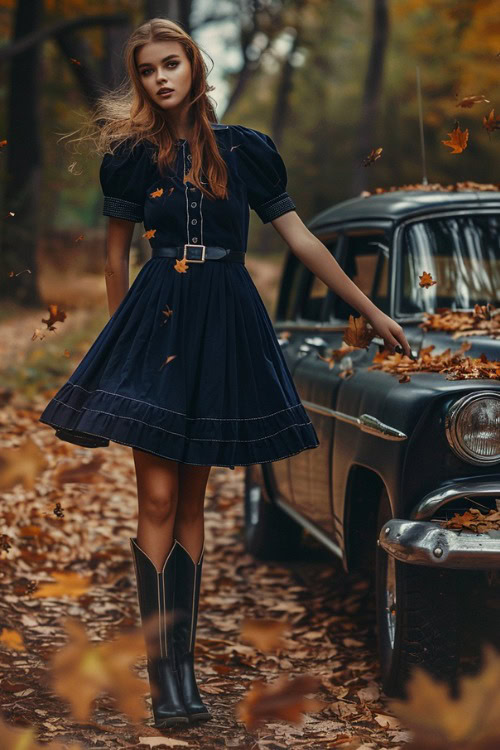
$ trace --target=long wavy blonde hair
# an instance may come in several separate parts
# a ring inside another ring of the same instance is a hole
[[[209,198],[227,198],[227,165],[219,152],[215,136],[210,124],[217,121],[213,104],[207,93],[215,88],[207,84],[207,68],[198,46],[184,29],[170,19],[154,18],[136,28],[126,43],[124,51],[124,62],[128,77],[122,84],[100,96],[92,111],[84,113],[83,135],[68,142],[92,140],[96,152],[102,156],[106,153],[113,154],[124,141],[129,140],[131,149],[142,141],[149,141],[157,147],[156,158],[161,175],[165,175],[175,162],[176,156],[175,136],[165,112],[151,98],[142,85],[136,62],[136,51],[148,42],[176,41],[182,44],[192,69],[192,83],[189,102],[192,133],[190,148],[192,157],[190,170],[184,177],[184,183],[188,180],[195,185]],[[208,185],[201,183],[202,174]]]

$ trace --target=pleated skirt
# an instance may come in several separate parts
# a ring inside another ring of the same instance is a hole
[[[190,264],[186,273],[175,271],[175,259],[158,257],[147,260],[119,306],[72,374],[48,403],[38,419],[43,423],[82,435],[93,436],[104,445],[112,441],[187,464],[234,467],[280,460],[319,445],[318,436],[300,400],[265,306],[246,267],[239,263],[210,261]]]

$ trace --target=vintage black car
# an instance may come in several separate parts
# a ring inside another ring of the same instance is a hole
[[[367,349],[356,349],[331,369],[321,357],[340,347],[350,314],[359,315],[289,252],[284,268],[274,324],[285,357],[301,399],[316,428],[321,446],[274,463],[249,466],[246,472],[245,513],[245,548],[260,559],[285,558],[297,549],[304,528],[342,559],[346,571],[367,567],[374,572],[379,649],[383,688],[388,695],[404,694],[405,683],[415,664],[453,682],[459,660],[458,623],[469,583],[477,593],[498,584],[500,561],[500,532],[473,533],[445,528],[439,522],[469,508],[500,509],[500,379],[448,379],[438,371],[412,374],[410,382],[400,383],[397,375],[369,368],[384,342],[376,337]],[[446,331],[426,331],[420,326],[425,314],[440,308],[469,311],[475,304],[500,306],[500,191],[455,191],[400,190],[346,200],[318,214],[307,226],[326,245],[349,276],[382,309],[401,324],[414,354],[433,343],[435,354],[461,345]],[[469,356],[500,360],[500,339],[471,335]],[[426,289],[419,286],[419,277],[425,270],[440,282]],[[346,367],[354,371],[350,377],[339,376]],[[472,576],[466,587],[459,586],[462,577]]]

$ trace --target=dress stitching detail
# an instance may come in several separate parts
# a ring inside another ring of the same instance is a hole
[[[144,447],[122,441],[116,438],[112,438],[96,433],[90,433],[96,436],[104,438],[123,445],[141,450],[165,458],[190,465],[208,466],[212,466],[228,468],[233,468],[236,466],[247,466],[272,462],[285,459],[291,456],[296,455],[304,450],[319,447],[320,443],[316,443],[304,446],[297,451],[280,457],[244,463],[231,464],[203,463],[189,461],[181,461],[177,458],[170,457],[153,450],[144,448]],[[48,421],[43,420],[44,423],[59,428],[60,426]]]
[[[151,428],[160,430],[169,434],[176,435],[184,439],[202,442],[227,442],[231,443],[236,442],[242,443],[257,442],[274,436],[294,426],[305,426],[312,423],[310,421],[302,423],[295,423],[284,428],[276,432],[258,439],[248,440],[238,440],[234,439],[224,440],[219,440],[212,438],[200,438],[190,437],[147,423],[142,420],[131,417],[119,415],[85,407],[80,410],[68,405],[56,398],[53,399],[55,401],[76,411],[79,412],[83,410],[111,416],[118,419],[126,419],[140,423]]]
[[[192,421],[208,420],[213,421],[249,421],[267,418],[288,410],[299,407],[304,405],[301,402],[290,407],[268,414],[259,417],[245,418],[226,418],[204,417],[192,418],[183,413],[168,409],[164,407],[120,394],[111,392],[101,389],[95,389],[94,391],[90,391],[81,386],[70,381],[67,381],[67,384],[85,391],[87,393],[94,393],[101,392],[110,395],[144,404],[172,413],[185,417],[185,419]]]

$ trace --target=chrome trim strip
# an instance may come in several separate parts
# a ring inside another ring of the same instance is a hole
[[[362,431],[387,440],[398,441],[406,440],[408,436],[403,432],[393,427],[382,422],[372,415],[367,414],[363,414],[359,417],[355,417],[302,399],[302,403],[305,408],[316,413],[335,418],[357,427]]]
[[[322,530],[317,527],[306,518],[293,508],[288,505],[285,501],[278,497],[274,500],[278,506],[300,525],[314,536],[325,546],[332,552],[340,558],[343,559],[343,553],[341,548]]]
[[[434,522],[416,521],[395,518],[388,521],[381,530],[378,542],[383,549],[394,558],[406,563],[436,567],[459,569],[500,569],[500,531],[476,534],[446,529]]]
[[[273,324],[276,331],[277,330],[311,331],[317,330],[324,332],[342,332],[348,327],[348,321],[328,324],[329,323],[316,323],[305,321],[278,321]]]
[[[500,476],[493,480],[481,481],[470,481],[453,483],[427,493],[417,505],[413,509],[410,516],[411,520],[423,520],[431,517],[443,506],[452,501],[469,495],[482,496],[500,496]]]

